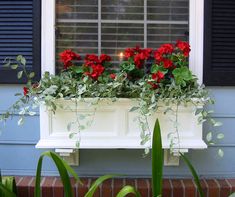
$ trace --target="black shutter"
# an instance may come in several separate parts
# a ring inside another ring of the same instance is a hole
[[[15,57],[18,55],[22,55],[26,58],[27,62],[27,71],[34,71],[36,75],[35,76],[34,80],[40,80],[41,70],[40,62],[41,56],[41,41],[40,37],[41,25],[41,5],[40,0],[1,0],[0,3],[0,83],[24,83],[26,79],[22,79],[20,82],[17,78],[17,70],[11,70],[13,69],[3,67],[3,60],[7,57]]]
[[[203,80],[206,85],[230,86],[235,85],[235,0],[205,0],[205,5],[204,36],[204,63]]]

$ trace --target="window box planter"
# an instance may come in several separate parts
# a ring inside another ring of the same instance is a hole
[[[76,140],[69,137],[69,133],[67,129],[69,122],[76,120],[76,112],[81,115],[96,113],[88,119],[94,118],[91,126],[81,131],[81,138],[80,149],[140,149],[146,147],[140,144],[140,129],[138,125],[138,121],[135,120],[138,115],[138,112],[130,112],[130,110],[133,106],[137,106],[137,101],[133,99],[129,99],[121,98],[114,102],[109,99],[103,99],[99,100],[98,104],[88,106],[87,102],[81,101],[77,103],[77,108],[74,100],[65,100],[61,99],[57,101],[57,103],[63,105],[63,109],[57,109],[54,115],[53,111],[48,111],[45,106],[41,106],[40,111],[40,140],[35,147],[40,148],[71,149],[76,149]],[[178,125],[179,143],[175,147],[176,149],[180,149],[185,152],[189,149],[203,149],[207,147],[205,143],[202,139],[202,125],[198,124],[197,117],[194,113],[196,107],[192,104],[188,103],[187,106],[178,106]],[[170,113],[163,114],[167,107],[163,103],[159,103],[159,108],[155,114],[148,118],[148,123],[151,131],[152,131],[156,118],[159,118],[161,124],[163,148],[165,149],[169,149],[171,144],[169,137],[170,133],[174,132],[174,125],[171,120],[176,116]],[[89,103],[93,99],[85,99]],[[173,104],[172,109],[177,107]]]

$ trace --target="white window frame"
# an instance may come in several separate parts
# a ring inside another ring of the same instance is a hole
[[[190,5],[189,6],[189,42],[191,46],[191,52],[189,60],[189,66],[192,71],[198,78],[200,84],[202,83],[203,71],[203,41],[204,33],[203,35],[204,17],[204,0],[189,0]],[[47,71],[51,73],[51,74],[55,74],[55,25],[56,17],[55,0],[42,0],[41,29],[42,32],[41,37],[41,45],[42,53],[41,60],[42,64],[41,68],[42,74]]]

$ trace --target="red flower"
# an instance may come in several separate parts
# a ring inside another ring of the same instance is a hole
[[[183,53],[185,57],[188,57],[190,52],[191,51],[190,46],[188,42],[185,42],[178,40],[176,44],[176,47],[180,49]]]
[[[23,92],[24,96],[28,96],[27,95],[29,91],[30,90],[26,87],[23,87]]]
[[[173,66],[173,62],[171,60],[167,59],[163,59],[163,67],[165,68],[169,68]]]
[[[98,56],[94,54],[87,54],[85,57],[85,64],[86,66],[90,66],[95,63],[98,63],[99,61]]]
[[[70,61],[75,60],[81,60],[81,59],[80,55],[75,53],[72,50],[68,49],[70,50],[66,50],[62,52],[59,54],[60,58],[60,60],[64,65],[64,69],[66,69],[71,66],[72,66],[72,62]]]
[[[164,54],[171,54],[173,52],[174,48],[175,47],[171,44],[164,44],[160,46],[159,51],[163,53]]]
[[[162,53],[161,53],[158,51],[157,50],[154,54],[154,58],[158,61],[162,61],[163,58]]]
[[[111,57],[105,54],[101,54],[99,59],[101,64],[106,61],[111,61]]]
[[[87,75],[96,80],[97,80],[100,75],[104,72],[105,68],[100,64],[96,65],[94,63],[91,67],[92,69],[92,73],[87,73]]]
[[[147,48],[142,51],[142,52],[145,56],[146,61],[148,59],[149,59],[153,50],[151,48]]]
[[[124,57],[128,59],[129,58],[134,56],[134,50],[131,48],[127,48],[126,50],[125,48]]]
[[[116,74],[112,73],[111,75],[110,73],[110,78],[114,80],[116,78]]]
[[[150,84],[152,87],[152,89],[157,89],[159,87],[156,83],[150,82],[147,83]]]
[[[156,72],[158,73],[153,73],[152,75],[152,79],[158,82],[159,83],[163,78],[164,80],[164,73],[163,73],[160,71]]]

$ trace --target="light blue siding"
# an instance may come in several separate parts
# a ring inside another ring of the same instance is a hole
[[[224,123],[223,126],[217,129],[225,134],[225,138],[217,143],[216,145],[211,146],[206,150],[201,150],[191,151],[187,154],[198,171],[201,176],[208,177],[235,177],[235,101],[235,88],[223,87],[215,87],[211,89],[211,95],[215,98],[216,102],[215,106],[213,107],[215,111],[214,118]],[[33,117],[27,117],[25,123],[22,127],[17,126],[17,117],[14,117],[13,120],[8,122],[4,130],[0,136],[0,167],[3,173],[9,175],[35,175],[37,160],[42,150],[38,150],[34,148],[36,143],[39,138],[39,117],[37,115]],[[149,156],[145,158],[142,157],[143,151],[141,150],[80,150],[80,166],[75,168],[79,175],[84,176],[94,176],[109,173],[114,173],[125,174],[131,176],[150,176],[151,172],[151,161]],[[22,86],[10,85],[0,85],[0,112],[4,111],[15,99],[13,95],[17,91],[21,91]],[[181,161],[179,167],[165,167],[164,172],[165,176],[170,177],[184,177],[189,176],[189,171]],[[56,170],[53,164],[47,159],[44,164],[43,168],[46,175],[53,175],[57,174]],[[222,148],[225,154],[223,158],[219,158],[216,153],[218,148]],[[204,127],[204,131],[211,130],[206,124]]]

